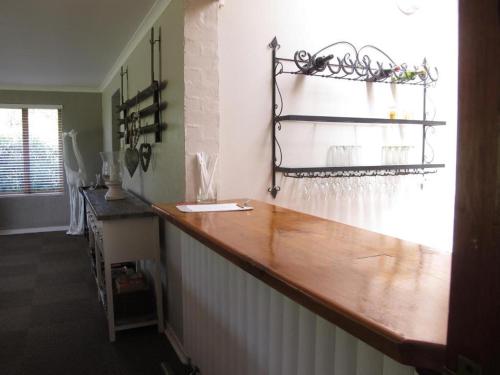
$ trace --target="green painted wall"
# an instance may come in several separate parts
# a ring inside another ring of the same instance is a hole
[[[95,175],[100,169],[100,158],[98,154],[102,146],[102,128],[101,95],[97,93],[51,92],[34,91],[0,90],[0,104],[28,104],[63,105],[62,113],[63,131],[74,129],[78,132],[78,144],[84,160],[89,178],[95,180]],[[69,200],[66,187],[64,195],[43,195],[8,197],[0,197],[0,230],[60,226],[65,226],[69,224]]]
[[[148,171],[144,173],[139,166],[131,178],[126,170],[124,176],[124,186],[149,201],[154,202],[176,201],[183,200],[185,191],[184,144],[184,75],[183,71],[184,55],[184,9],[182,0],[173,0],[155,23],[155,33],[161,26],[162,50],[162,80],[167,80],[167,87],[162,94],[162,99],[168,103],[167,109],[162,113],[163,119],[168,125],[167,130],[162,133],[162,143],[154,143],[154,134],[149,134],[141,137],[137,147],[144,142],[153,144],[153,157]],[[128,97],[132,97],[151,83],[149,32],[127,59],[124,68],[128,66],[129,90]],[[111,150],[116,142],[113,142],[111,97],[116,90],[120,88],[120,76],[118,72],[104,90],[102,95],[103,135],[104,149]],[[155,47],[155,80],[159,72],[157,58],[157,47]],[[151,104],[151,100],[140,103],[141,108]],[[144,121],[149,125],[153,120],[149,118]],[[127,98],[127,90],[124,88],[124,97]]]

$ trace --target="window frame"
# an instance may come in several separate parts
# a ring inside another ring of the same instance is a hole
[[[24,178],[23,185],[23,190],[19,192],[0,192],[0,198],[30,197],[37,196],[44,196],[65,195],[65,181],[63,155],[63,148],[62,144],[63,140],[62,117],[63,105],[39,104],[6,104],[0,103],[0,109],[21,109],[22,129],[22,145],[23,167],[23,174]],[[54,109],[58,111],[58,153],[60,157],[59,169],[61,178],[61,190],[33,191],[31,184],[30,170],[31,162],[29,146],[29,116],[28,114],[30,109]]]

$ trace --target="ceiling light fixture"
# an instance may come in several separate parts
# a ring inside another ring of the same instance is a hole
[[[422,0],[396,0],[399,10],[406,15],[411,15],[415,13],[415,12],[419,10],[422,4]]]

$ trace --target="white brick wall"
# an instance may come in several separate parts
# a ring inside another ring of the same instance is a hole
[[[219,152],[219,76],[218,67],[219,63],[218,50],[218,5],[216,1],[210,0],[186,0],[184,18],[184,80],[185,84],[184,103],[185,136],[186,200],[194,200],[199,182],[196,161],[196,153],[202,151],[213,153]]]

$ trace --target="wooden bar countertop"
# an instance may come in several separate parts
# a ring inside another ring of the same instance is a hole
[[[444,361],[447,327],[451,255],[437,252],[423,246],[384,235],[257,201],[250,201],[249,205],[255,208],[251,211],[196,213],[183,213],[177,210],[174,204],[153,204],[153,210],[213,250],[277,290],[391,357],[399,362],[421,368],[439,369]]]

